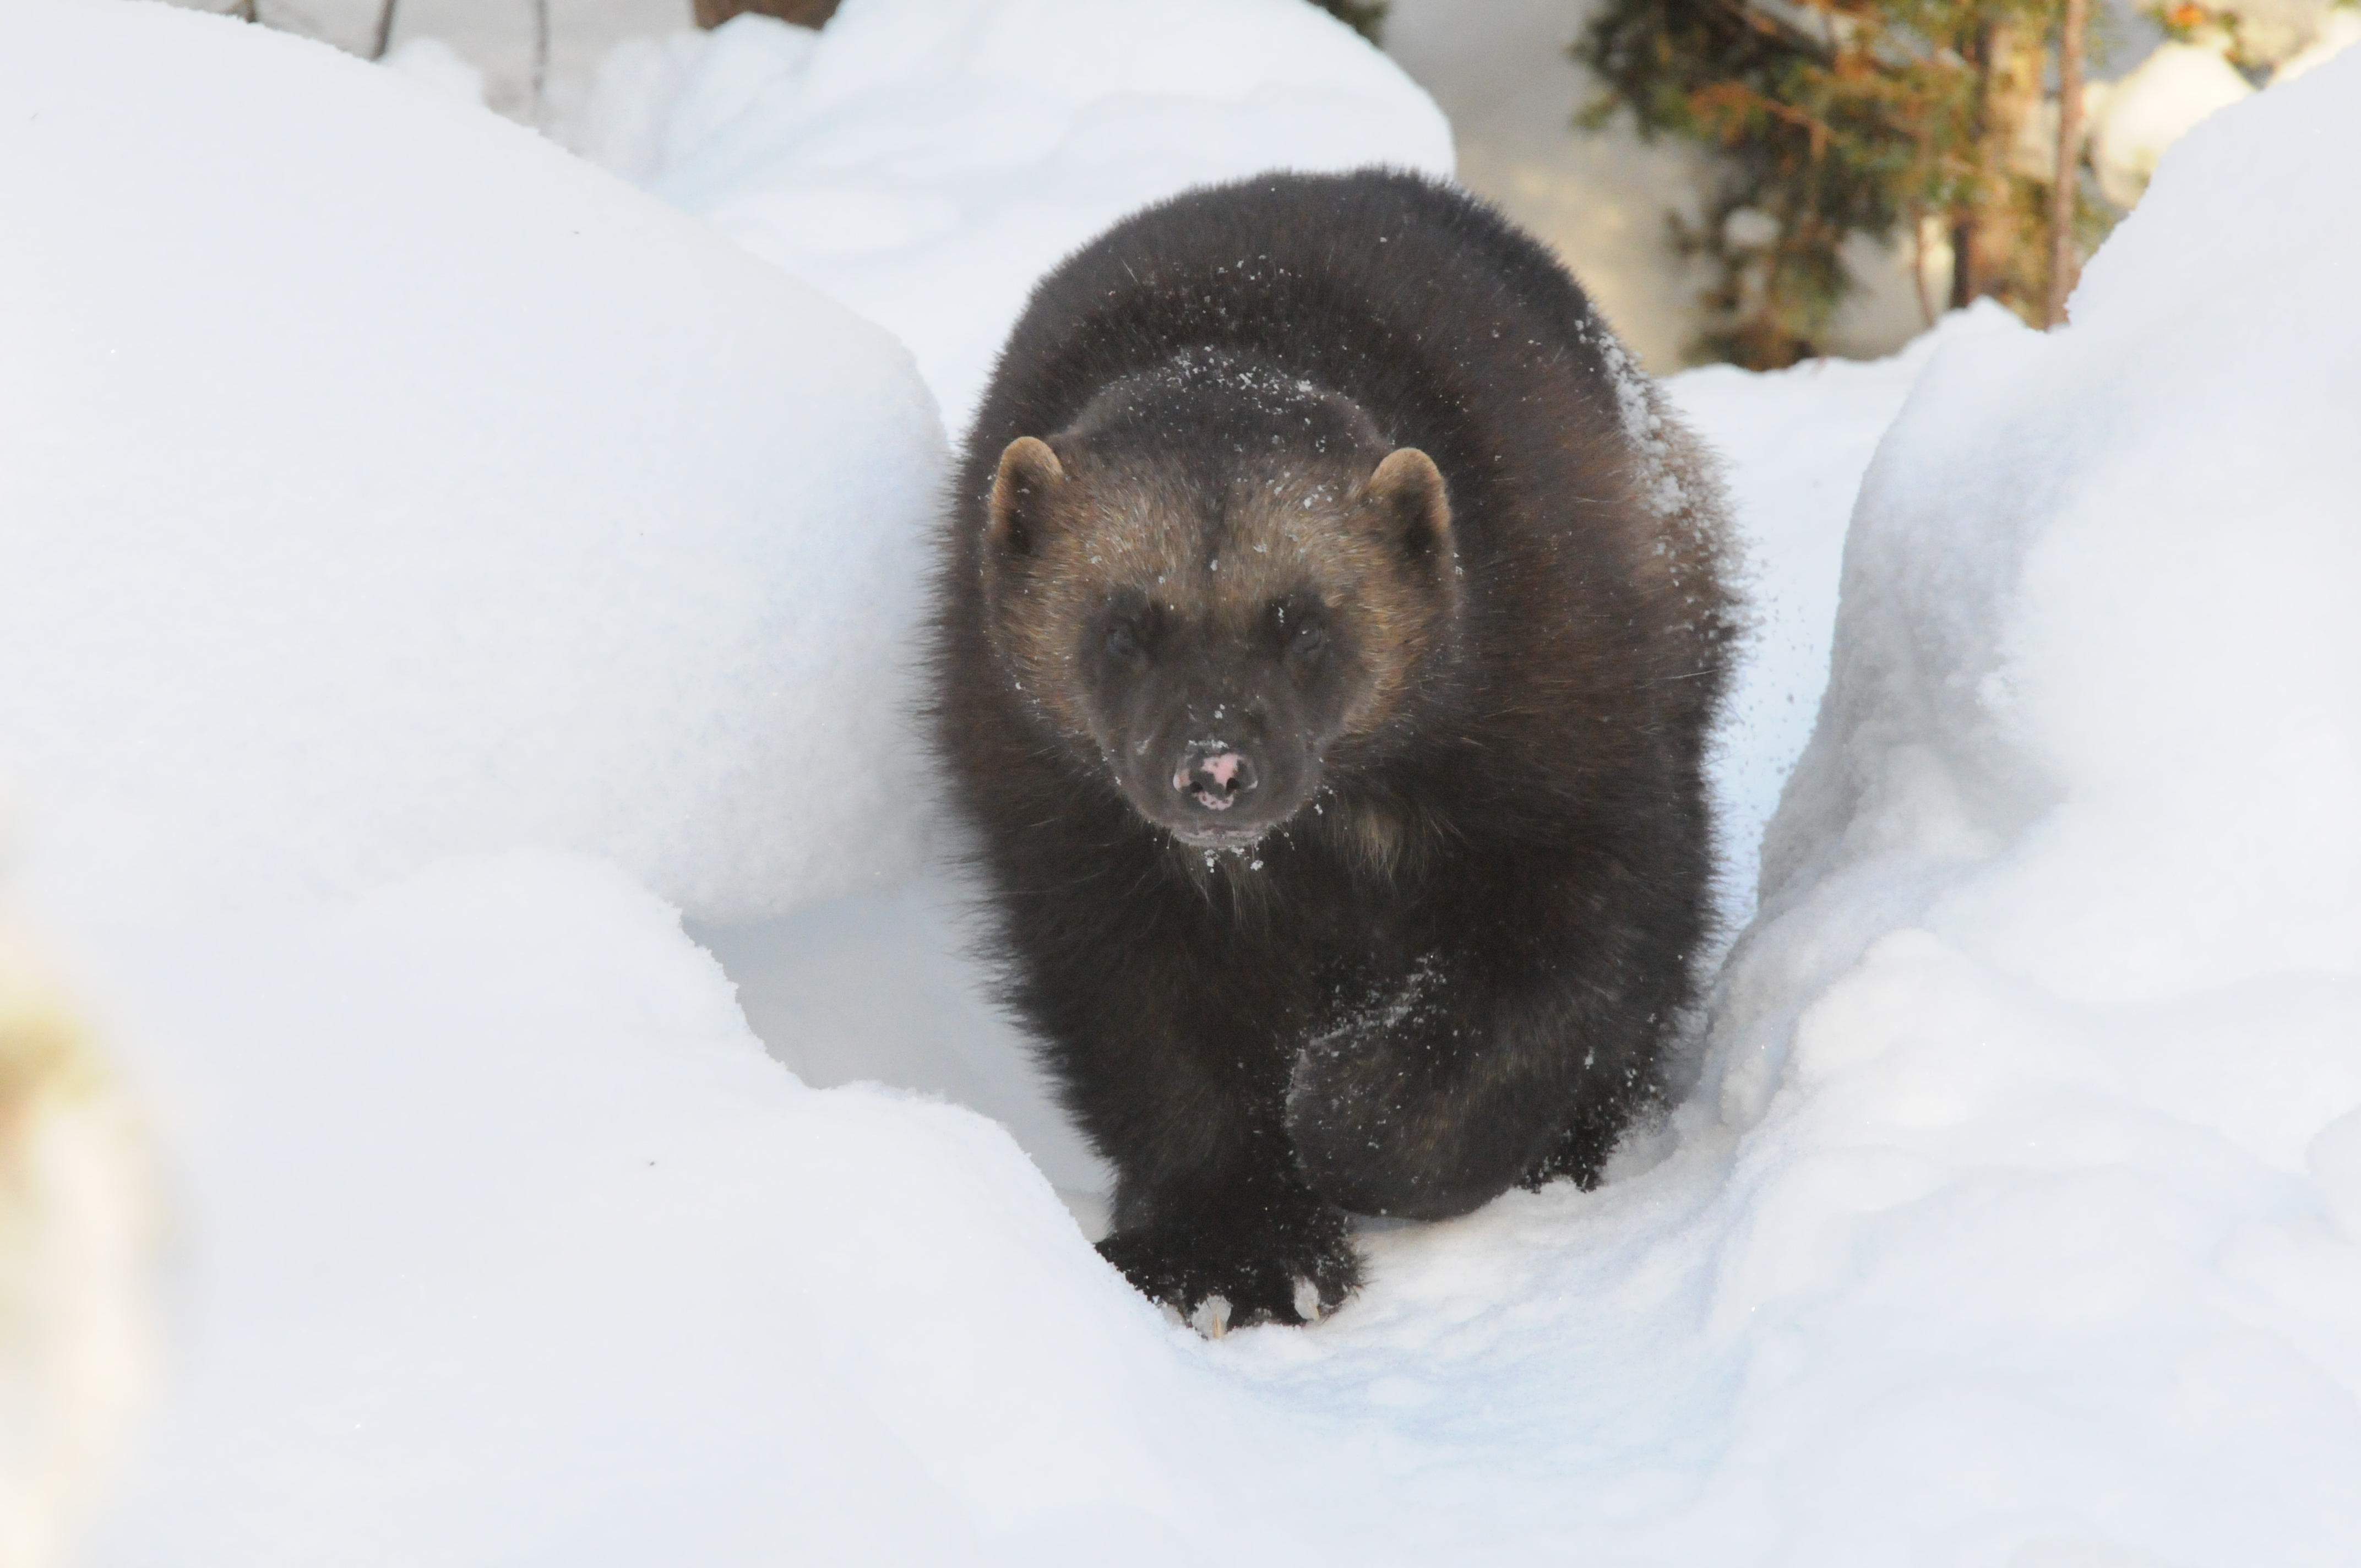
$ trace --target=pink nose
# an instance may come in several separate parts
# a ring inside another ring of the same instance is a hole
[[[1218,811],[1231,808],[1239,795],[1255,787],[1254,766],[1246,757],[1233,750],[1191,752],[1176,771],[1171,783],[1175,791],[1190,796],[1202,808]]]

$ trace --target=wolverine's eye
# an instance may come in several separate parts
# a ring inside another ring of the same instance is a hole
[[[1114,596],[1103,609],[1099,637],[1106,656],[1118,664],[1145,666],[1158,640],[1159,608],[1137,592],[1126,591]]]
[[[1323,605],[1309,593],[1297,593],[1274,600],[1268,608],[1268,620],[1278,651],[1291,661],[1306,664],[1316,663],[1328,642]]]

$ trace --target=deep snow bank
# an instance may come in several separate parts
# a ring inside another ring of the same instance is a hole
[[[1186,1510],[1166,1477],[1205,1434],[1221,1393],[1093,1253],[1005,1134],[971,1113],[871,1090],[808,1091],[762,1055],[713,961],[682,936],[671,912],[609,867],[528,852],[424,872],[318,916],[216,922],[203,932],[116,938],[104,950],[115,972],[133,976],[148,1079],[181,1107],[197,1273],[175,1401],[125,1490],[101,1562],[156,1565],[566,1563],[975,1563],[1045,1529],[1053,1546],[1096,1541],[1112,1561]]]
[[[2125,1002],[2169,998],[2270,972],[2346,971],[2361,962],[2361,912],[2345,894],[2361,874],[2361,826],[2346,808],[2361,763],[2361,640],[2346,609],[2361,566],[2361,463],[2351,361],[2361,322],[2345,259],[2361,224],[2345,204],[2310,201],[2271,165],[2361,173],[2361,64],[2345,63],[2226,115],[2168,161],[2142,208],[2089,269],[2064,334],[2008,333],[1951,346],[1923,378],[1869,474],[1850,544],[1829,702],[1766,849],[1766,889],[1794,898],[1880,860],[1971,869],[1977,889],[1946,889],[1939,911],[1984,954],[2065,995]]]
[[[2361,61],[2345,62],[2213,118],[2172,151],[2142,205],[2089,269],[2064,333],[1996,332],[1947,345],[1931,363],[1870,470],[1848,545],[1831,682],[1814,736],[1765,842],[1763,916],[1730,964],[1717,1021],[1718,1116],[1736,1144],[1708,1331],[1747,1347],[1751,1433],[1802,1533],[1793,1561],[1895,1561],[1917,1541],[1982,1563],[2045,1539],[2114,1543],[2173,1563],[2335,1563],[2361,1550],[2361,1510],[2345,1479],[2361,1461],[2361,1240],[2353,1224],[2361,1130],[2361,630],[2348,609],[2361,565],[2354,364],[2361,321],[2347,267],[2361,217],[2311,192],[2361,183]],[[1838,1506],[1839,1476],[1869,1494],[1875,1507]]]
[[[851,0],[821,33],[746,16],[713,32],[622,45],[603,67],[571,138],[589,158],[711,223],[758,254],[889,327],[913,350],[955,433],[962,427],[1031,285],[1061,258],[1130,211],[1188,188],[1273,169],[1334,170],[1382,163],[1451,173],[1450,128],[1432,102],[1389,60],[1334,19],[1296,0]]]
[[[895,806],[896,660],[943,444],[927,393],[885,334],[521,129],[318,46],[222,19],[147,7],[23,4],[0,27],[0,762],[23,782],[46,857],[30,871],[46,896],[171,905],[355,889],[449,853],[541,843],[607,854],[670,899],[713,916],[759,916],[907,865],[912,817]]]

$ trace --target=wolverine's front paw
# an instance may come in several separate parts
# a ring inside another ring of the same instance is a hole
[[[1220,1338],[1228,1329],[1265,1322],[1301,1324],[1315,1321],[1339,1306],[1358,1284],[1359,1264],[1339,1215],[1324,1212],[1284,1232],[1225,1233],[1221,1227],[1175,1224],[1145,1227],[1110,1235],[1098,1249],[1133,1285],[1210,1337]]]

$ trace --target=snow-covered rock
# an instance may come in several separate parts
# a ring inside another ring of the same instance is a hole
[[[128,5],[30,3],[0,14],[0,762],[22,779],[37,849],[27,894],[177,908],[352,891],[450,854],[538,844],[604,854],[692,912],[744,918],[901,871],[912,856],[897,673],[944,445],[927,391],[885,333],[529,133],[315,44],[205,15]]]
[[[719,227],[756,253],[892,329],[913,350],[955,433],[962,427],[1033,282],[1065,255],[1135,208],[1190,188],[1275,169],[1330,170],[1379,163],[1451,173],[1450,127],[1431,101],[1391,61],[1332,17],[1297,0],[851,0],[819,33],[748,15],[714,31],[623,45],[606,62],[572,135],[585,155]]]

